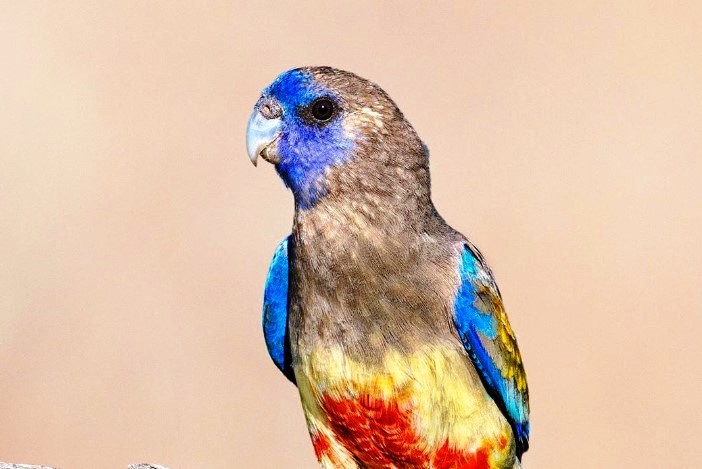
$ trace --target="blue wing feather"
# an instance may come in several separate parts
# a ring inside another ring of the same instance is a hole
[[[291,381],[295,383],[294,373],[291,364],[288,330],[288,294],[289,272],[289,236],[278,245],[271,262],[265,286],[263,312],[263,328],[266,345],[270,356],[278,368]]]
[[[514,334],[510,326],[503,308],[499,293],[490,273],[476,249],[466,245],[461,257],[460,275],[461,281],[455,301],[454,322],[465,349],[476,367],[487,390],[504,413],[511,425],[515,436],[518,457],[528,449],[529,429],[528,412],[528,392],[524,370]]]

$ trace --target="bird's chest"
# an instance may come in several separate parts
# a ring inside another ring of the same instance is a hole
[[[432,239],[404,234],[388,236],[381,230],[370,228],[363,232],[335,226],[329,230],[313,229],[300,230],[293,238],[292,278],[290,296],[290,333],[293,361],[319,347],[327,348],[342,344],[347,352],[375,362],[381,360],[388,347],[408,351],[435,338],[451,335],[448,318],[449,299],[455,294],[455,280],[452,274],[450,253],[438,247]]]

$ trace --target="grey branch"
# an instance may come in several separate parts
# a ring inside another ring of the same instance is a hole
[[[31,465],[21,464],[13,464],[0,462],[0,469],[54,469],[46,466]]]
[[[148,464],[141,463],[143,464],[132,464],[128,466],[128,469],[169,469],[164,466]]]
[[[19,464],[13,464],[0,462],[0,469],[56,469],[46,466],[33,465]],[[141,463],[143,464],[133,464],[128,466],[128,469],[169,469],[164,466],[148,464]]]

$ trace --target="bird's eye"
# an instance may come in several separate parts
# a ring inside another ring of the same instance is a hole
[[[312,104],[311,109],[312,116],[319,122],[325,122],[329,120],[333,116],[335,107],[333,102],[327,98],[319,99]]]

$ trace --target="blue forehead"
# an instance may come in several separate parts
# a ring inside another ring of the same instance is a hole
[[[299,106],[308,104],[316,98],[324,94],[326,90],[315,82],[314,78],[310,72],[297,69],[293,69],[280,74],[264,91],[265,94],[276,98],[284,109],[291,111]]]
[[[312,206],[328,192],[324,172],[331,166],[341,164],[350,157],[354,142],[346,136],[339,115],[334,121],[322,126],[303,120],[298,114],[299,109],[310,104],[316,99],[323,96],[330,97],[339,103],[336,93],[319,84],[309,72],[297,68],[281,74],[264,90],[262,94],[275,98],[283,109],[283,133],[278,143],[278,151],[280,158],[277,171],[287,186],[291,188],[297,203],[303,210]]]

